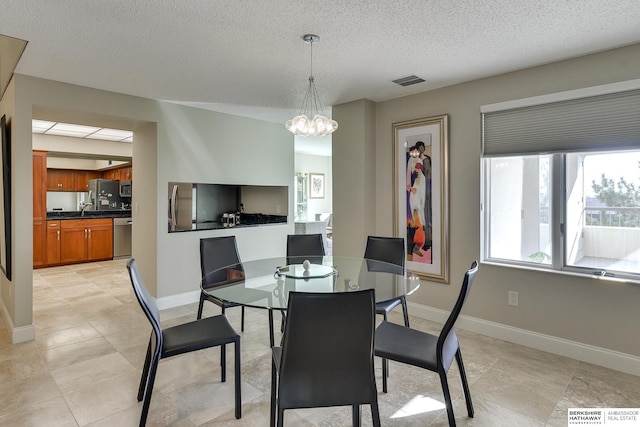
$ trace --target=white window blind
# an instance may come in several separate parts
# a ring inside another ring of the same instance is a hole
[[[483,157],[513,155],[619,149],[640,147],[640,89],[587,97],[500,111],[482,113],[483,141]]]

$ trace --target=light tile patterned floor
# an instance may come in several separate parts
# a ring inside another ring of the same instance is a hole
[[[36,341],[12,345],[5,325],[0,321],[0,426],[137,426],[141,409],[136,394],[150,329],[132,293],[124,259],[106,262],[34,270],[34,317],[37,333]],[[633,376],[464,331],[458,331],[469,378],[476,418],[468,419],[455,364],[449,374],[457,422],[461,426],[566,426],[568,407],[640,407],[640,377]],[[219,349],[211,349],[163,360],[160,364],[150,410],[149,426],[268,426],[270,380],[270,352],[268,344],[267,314],[264,310],[247,309],[247,324],[242,340],[242,370],[243,416],[241,420],[234,419],[232,361],[226,383],[219,383]],[[440,383],[436,375],[419,369],[392,363],[388,394],[379,392],[382,425],[389,426],[447,426]],[[285,426],[350,426],[350,410],[345,408],[286,411]],[[195,319],[196,303],[162,312],[163,325],[168,326]],[[439,331],[439,325],[412,316],[412,327],[432,332]],[[239,329],[240,309],[227,310],[231,323]],[[218,314],[220,309],[207,302],[204,315]],[[369,409],[363,409],[363,426],[371,425]],[[391,321],[401,322],[400,311],[392,314]],[[381,389],[379,362],[377,386]]]

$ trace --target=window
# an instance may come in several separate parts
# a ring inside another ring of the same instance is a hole
[[[489,262],[635,280],[640,280],[640,124],[640,89],[511,108],[501,105],[483,107],[482,259]]]
[[[549,219],[550,182],[549,167],[550,156],[516,156],[487,159],[487,165],[490,197],[487,208],[488,229],[489,233],[488,258],[548,264],[551,262],[551,234]]]

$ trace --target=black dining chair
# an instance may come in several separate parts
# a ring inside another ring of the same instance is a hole
[[[286,248],[287,264],[301,264],[306,260],[313,264],[321,264],[325,253],[323,238],[323,234],[295,234],[287,236],[287,246]]]
[[[374,306],[375,302],[374,289],[337,293],[309,293],[290,291],[288,302],[288,315],[281,347],[272,348],[271,426],[282,426],[284,413],[286,409],[341,406],[352,406],[353,426],[359,426],[361,417],[360,404],[370,404],[374,426],[380,426],[380,421],[373,358],[373,350],[375,321]]]
[[[375,264],[369,261],[371,260],[392,264],[404,268],[405,266],[405,242],[404,238],[368,236],[364,257],[367,261],[370,270],[377,268]],[[387,321],[387,316],[389,312],[399,305],[402,306],[405,327],[409,327],[409,321],[406,297],[402,296],[391,300],[377,303],[376,306],[376,314],[382,315],[384,320]]]
[[[139,426],[144,426],[146,422],[154,383],[159,361],[165,358],[203,349],[230,344],[235,344],[235,419],[241,419],[240,348],[240,336],[233,328],[223,314],[178,325],[168,328],[161,328],[160,323],[159,310],[154,299],[149,293],[139,273],[135,260],[131,258],[127,263],[127,267],[136,297],[145,315],[151,324],[152,330],[144,365],[137,397],[138,401],[144,400]],[[226,382],[226,352],[221,352],[221,381]]]
[[[439,335],[434,335],[389,322],[383,322],[376,328],[375,337],[375,355],[383,358],[382,368],[383,392],[387,393],[388,360],[404,363],[438,373],[442,386],[449,423],[452,427],[456,425],[447,378],[447,372],[455,357],[459,369],[469,418],[474,417],[474,412],[470,392],[463,363],[459,342],[455,332],[455,323],[468,296],[478,268],[478,264],[475,260],[465,274],[458,298]]]
[[[202,280],[202,285],[211,288],[215,286],[222,286],[244,277],[244,273],[238,252],[235,236],[225,236],[221,237],[202,238],[200,241],[200,260]],[[223,301],[205,293],[201,289],[197,318],[202,319],[203,305],[205,300],[218,305],[221,309],[223,315],[226,308],[239,306],[239,304],[230,303]],[[245,318],[245,307],[241,305],[241,331],[244,332]]]
[[[322,264],[325,253],[323,238],[323,234],[295,234],[287,236],[286,256],[288,265],[295,264],[301,264],[306,260],[313,264]],[[281,327],[281,332],[284,332],[284,323],[286,320],[286,310],[282,310]],[[272,335],[271,346],[273,346],[273,333]]]

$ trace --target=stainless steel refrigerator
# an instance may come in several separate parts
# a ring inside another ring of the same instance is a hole
[[[122,199],[119,195],[119,181],[102,179],[91,179],[89,182],[89,202],[91,205],[87,209],[99,211],[121,210]]]

